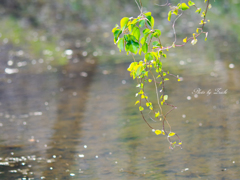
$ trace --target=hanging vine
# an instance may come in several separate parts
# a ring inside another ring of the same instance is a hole
[[[161,30],[154,28],[155,22],[151,12],[143,12],[143,8],[141,0],[139,2],[135,1],[141,13],[136,18],[130,17],[123,17],[120,21],[120,26],[118,25],[112,30],[114,38],[114,42],[118,47],[120,52],[124,50],[132,55],[133,61],[129,66],[127,70],[129,71],[132,78],[138,82],[137,86],[139,90],[136,94],[139,98],[135,103],[135,105],[139,105],[139,110],[143,119],[156,135],[166,135],[171,149],[175,148],[176,145],[182,148],[182,142],[177,133],[173,132],[166,116],[177,107],[168,103],[167,104],[168,97],[165,93],[165,82],[169,80],[168,76],[173,76],[179,81],[181,81],[179,77],[169,73],[169,71],[164,71],[163,66],[162,59],[168,56],[164,53],[172,48],[183,46],[190,41],[192,45],[196,44],[200,35],[205,33],[205,40],[207,40],[208,33],[203,30],[206,23],[210,21],[206,19],[207,10],[211,8],[210,0],[203,0],[206,4],[206,9],[202,11],[202,9],[197,7],[194,2],[189,0],[187,4],[182,2],[174,6],[167,1],[166,4],[157,6],[169,6],[168,21],[171,21],[172,16],[175,15],[176,17],[172,25],[175,38],[171,46],[164,46],[164,44],[161,40]],[[176,21],[188,8],[196,8],[196,13],[200,14],[202,18],[199,24],[201,27],[196,28],[196,32],[191,35],[193,36],[184,38],[182,44],[176,44],[177,38],[175,28]],[[145,86],[149,83],[154,83],[157,103],[153,105],[148,96],[145,90]],[[149,108],[149,118],[161,121],[162,127],[160,128],[153,128],[149,123],[143,111]],[[138,53],[144,57],[144,60],[136,61],[133,56]],[[170,106],[171,108],[168,112],[164,114],[162,107],[164,105]],[[174,136],[178,137],[178,143],[170,139]],[[169,131],[166,130],[166,123],[169,128]]]

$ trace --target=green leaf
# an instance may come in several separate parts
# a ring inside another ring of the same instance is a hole
[[[155,118],[158,118],[156,117],[160,116],[159,110],[156,114],[155,112]]]
[[[142,65],[138,65],[137,68],[136,72],[136,76],[139,76],[142,72],[144,69],[144,67]]]
[[[140,42],[142,45],[146,42],[146,38],[144,37],[143,36]]]
[[[143,111],[145,109],[141,106],[139,106],[139,111]]]
[[[151,25],[152,30],[154,26],[154,18],[151,16],[146,16],[147,20],[148,19],[147,23],[148,23],[150,27]]]
[[[170,79],[166,78],[163,80],[166,81]]]
[[[201,12],[201,8],[197,8],[197,10],[195,12],[200,14]]]
[[[171,21],[171,17],[172,11],[169,11],[168,14],[168,21]]]
[[[195,3],[191,1],[188,1],[188,5],[191,6],[195,5]]]
[[[140,37],[140,32],[139,28],[135,26],[132,32],[132,34],[136,39],[138,42]]]
[[[149,44],[145,43],[142,45],[142,51],[145,53],[149,52],[148,51],[148,45]]]
[[[181,3],[181,5],[179,6],[181,10],[185,11],[185,10],[189,9],[189,8],[186,3]]]
[[[154,58],[151,53],[146,53],[145,55],[145,59],[148,61],[155,59]]]
[[[161,31],[157,29],[156,29],[154,34],[156,34],[154,35],[158,37],[161,36]]]
[[[124,48],[124,38],[120,38],[118,41],[117,47],[118,46],[120,53]]]
[[[166,101],[168,99],[168,95],[164,95],[164,100]]]
[[[140,48],[139,50],[139,54],[141,57],[142,49],[143,48]]]
[[[157,46],[160,47],[160,45],[158,41],[154,41],[152,44],[153,46]]]
[[[129,51],[135,54],[138,52],[139,44],[139,43],[132,40],[128,41],[125,47],[126,51]]]
[[[139,27],[143,27],[145,24],[145,20],[140,20],[139,25]]]
[[[144,29],[143,32],[144,36],[146,36],[151,32],[150,29]]]
[[[126,27],[129,20],[129,18],[127,17],[123,17],[125,18],[122,18],[120,22],[121,30],[123,31]]]
[[[122,30],[118,29],[114,31],[116,32],[112,33],[114,34],[114,43],[116,43],[118,39],[118,38],[122,32]]]

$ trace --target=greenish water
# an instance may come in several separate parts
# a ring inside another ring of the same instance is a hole
[[[183,149],[177,148],[172,151],[168,147],[168,143],[165,136],[156,136],[142,120],[137,108],[134,104],[136,88],[127,71],[128,63],[81,64],[72,62],[55,70],[44,70],[40,72],[32,72],[33,65],[29,62],[23,69],[19,68],[19,72],[14,74],[7,74],[1,83],[0,95],[1,108],[0,173],[1,179],[117,179],[238,179],[240,175],[238,170],[240,161],[239,156],[239,102],[240,98],[239,91],[240,85],[237,79],[239,75],[239,64],[235,64],[234,68],[229,68],[230,60],[211,59],[196,46],[191,50],[187,50],[187,55],[176,56],[175,52],[169,53],[169,58],[171,63],[165,62],[170,71],[183,77],[183,81],[179,82],[172,80],[166,84],[166,91],[169,95],[169,103],[176,105],[178,108],[169,114],[168,118],[173,130],[179,134],[183,142]],[[212,95],[200,94],[194,96],[193,91],[199,87],[204,91],[212,90]],[[227,94],[213,94],[216,88],[227,89]],[[161,124],[148,119],[149,123],[157,129]],[[108,56],[114,60],[114,57]]]

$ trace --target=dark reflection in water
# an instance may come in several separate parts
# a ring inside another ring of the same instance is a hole
[[[7,80],[1,82],[0,91],[1,112],[0,163],[0,172],[1,179],[22,179],[26,177],[34,179],[184,179],[238,179],[240,175],[238,170],[240,161],[239,152],[239,116],[240,84],[238,80],[240,67],[235,63],[233,69],[230,61],[218,59],[210,59],[204,54],[195,49],[194,53],[189,52],[178,57],[174,53],[169,53],[169,59],[166,66],[169,71],[184,78],[181,83],[173,79],[166,83],[166,92],[169,96],[169,103],[179,107],[168,116],[173,131],[178,133],[183,141],[183,149],[169,150],[167,139],[163,136],[156,136],[142,120],[134,103],[137,90],[127,71],[128,63],[114,64],[98,64],[95,71],[95,65],[71,65],[59,68],[57,72],[28,73],[25,71],[10,75],[6,75]],[[216,88],[228,89],[226,94],[213,94]],[[148,120],[154,128],[161,128],[161,123]],[[206,93],[196,93],[199,88]],[[212,94],[206,94],[210,89]],[[11,78],[11,83],[7,81]]]

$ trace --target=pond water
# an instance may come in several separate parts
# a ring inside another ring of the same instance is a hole
[[[74,62],[70,61],[67,65],[56,68],[44,68],[37,71],[33,70],[36,65],[26,61],[26,66],[15,68],[11,65],[1,77],[0,96],[1,107],[0,114],[1,121],[0,126],[1,135],[0,140],[0,179],[57,179],[61,180],[68,179],[239,179],[240,158],[239,154],[240,142],[239,138],[240,134],[239,116],[240,84],[238,79],[240,67],[238,63],[233,63],[231,59],[223,59],[217,56],[218,52],[203,53],[205,46],[184,49],[185,54],[174,51],[168,54],[169,60],[164,62],[166,69],[184,78],[180,83],[173,79],[166,83],[166,92],[169,96],[169,103],[179,107],[167,116],[174,132],[178,133],[183,142],[183,147],[170,150],[166,137],[155,135],[142,119],[136,106],[134,106],[136,89],[135,84],[126,70],[130,63],[119,63],[119,57],[108,56],[109,61],[99,64],[94,60],[85,58],[81,61]],[[160,122],[154,122],[148,119],[149,123],[156,129],[161,127]],[[213,94],[218,87],[227,94]]]

